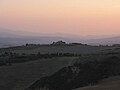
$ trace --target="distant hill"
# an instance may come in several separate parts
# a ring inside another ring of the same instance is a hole
[[[74,44],[75,42],[80,43],[94,45],[101,45],[99,44],[104,45],[119,44],[120,42],[120,36],[112,37],[109,36],[107,39],[105,36],[86,36],[86,37],[74,35],[66,34],[59,33],[49,34],[43,34],[28,32],[18,31],[12,30],[1,28],[0,29],[0,47],[5,47],[14,46],[23,45],[27,43],[43,44],[48,44],[53,42],[56,41],[62,40],[69,43],[73,42]]]
[[[77,39],[72,36],[68,37],[70,36],[66,34],[58,34],[60,35],[52,34],[41,34],[29,32],[18,31],[12,30],[1,28],[0,29],[0,47],[7,47],[12,46],[25,45],[26,43],[43,44],[51,44],[52,42],[62,40],[66,42],[76,41]]]
[[[105,45],[118,44],[120,44],[120,36],[116,36],[114,37],[104,38],[98,39],[94,39],[86,40],[85,43],[90,43],[88,44],[96,45],[100,44]]]

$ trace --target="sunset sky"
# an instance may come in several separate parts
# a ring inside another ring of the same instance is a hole
[[[0,0],[0,27],[5,28],[7,28],[13,30],[19,30],[27,32],[44,33],[67,33],[77,35],[112,35],[117,34],[115,35],[120,35],[120,0]]]

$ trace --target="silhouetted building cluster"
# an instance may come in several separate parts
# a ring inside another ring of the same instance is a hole
[[[66,45],[66,42],[64,42],[61,40],[62,41],[53,42],[52,45]]]

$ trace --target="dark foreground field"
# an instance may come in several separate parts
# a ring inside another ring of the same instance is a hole
[[[63,45],[53,46],[47,45],[49,46],[24,46],[8,48],[0,49],[0,57],[1,55],[0,62],[1,63],[0,70],[0,90],[26,90],[24,89],[31,90],[39,90],[41,85],[41,78],[45,77],[45,81],[47,80],[48,82],[51,81],[53,82],[50,85],[54,84],[52,85],[54,86],[48,86],[53,88],[49,90],[69,90],[81,87],[79,81],[81,77],[76,77],[76,73],[75,75],[70,72],[69,72],[65,70],[70,70],[71,72],[71,68],[74,72],[80,73],[77,75],[81,75],[78,68],[80,68],[79,63],[85,63],[88,65],[90,64],[90,70],[87,70],[87,67],[83,68],[84,75],[83,73],[84,78],[86,78],[86,74],[89,75],[92,70],[92,69],[97,68],[93,66],[97,64],[96,62],[94,63],[94,61],[102,61],[103,60],[110,57],[113,57],[112,61],[117,55],[117,60],[119,60],[120,56],[120,49],[119,47],[107,46],[99,46],[79,45]],[[88,82],[85,81],[85,83],[81,83],[84,85],[82,86],[86,86],[89,85]],[[73,84],[71,83],[72,81],[71,80],[78,84]],[[78,64],[77,68],[73,66]],[[46,85],[47,82],[42,83],[45,85]],[[44,88],[41,90],[46,90],[49,88],[45,89]],[[66,85],[70,86],[69,88],[67,87],[66,86]],[[85,79],[81,79],[84,80],[81,82],[84,82]],[[88,63],[91,62],[93,63],[93,64]],[[89,79],[90,77],[88,76],[87,78]],[[47,78],[46,80],[46,76],[48,76]],[[36,82],[38,82],[37,84],[36,86]],[[71,56],[69,55],[74,54]],[[65,85],[66,89],[64,87]],[[60,54],[62,53],[63,55]],[[82,65],[85,66],[87,65]],[[73,86],[76,85],[78,86]],[[57,57],[56,55],[57,53]],[[47,58],[46,56],[47,54]],[[62,75],[62,79],[61,77]],[[39,82],[40,80],[40,84]]]
[[[120,52],[115,49],[115,50],[103,52],[101,53],[92,54],[80,56],[74,64],[70,66],[66,67],[65,67],[61,69],[55,73],[51,75],[46,77],[42,77],[42,78],[38,80],[27,89],[26,90],[61,90],[71,90],[75,89],[80,90],[119,90],[120,79],[119,78],[115,79],[114,78],[114,77],[119,77],[120,75]],[[109,82],[106,84],[103,83],[102,85],[98,84],[106,79],[110,79],[108,78],[113,78],[114,79],[110,80],[106,80]],[[78,88],[80,89],[77,89]]]
[[[61,57],[63,58],[58,58],[46,59],[42,59],[34,61],[32,61],[24,63],[16,64],[12,64],[12,66],[1,66],[0,69],[0,90],[23,90],[29,86],[37,80],[42,77],[48,75],[50,75],[57,71],[63,67],[70,65],[70,64],[75,61],[73,60],[77,57]]]

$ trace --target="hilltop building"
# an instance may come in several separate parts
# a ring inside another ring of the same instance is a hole
[[[52,45],[66,45],[66,42],[64,42],[61,40],[62,41],[53,42]]]

